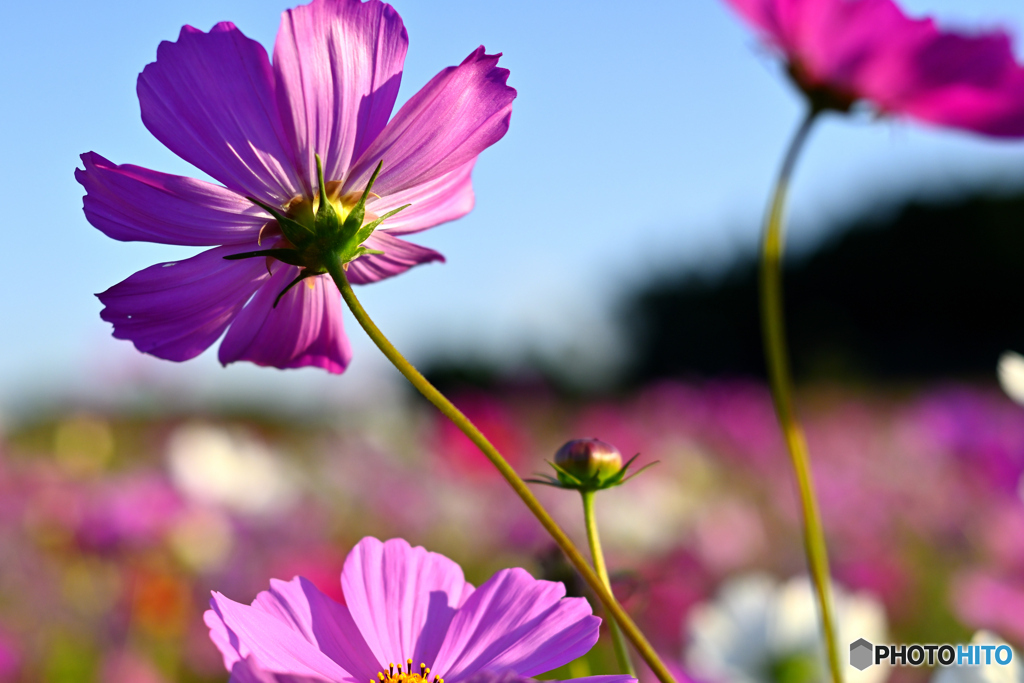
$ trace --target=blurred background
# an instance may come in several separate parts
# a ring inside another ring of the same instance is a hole
[[[720,2],[573,5],[520,1],[484,6],[471,0],[404,0],[396,5],[411,35],[400,101],[480,44],[500,52],[519,93],[509,135],[482,156],[474,176],[478,207],[467,217],[416,237],[449,258],[359,292],[382,329],[481,426],[525,476],[569,438],[597,436],[659,468],[598,501],[617,591],[664,655],[687,664],[699,613],[735,579],[765,573],[783,582],[805,567],[787,461],[764,385],[755,288],[757,239],[768,188],[801,106],[772,56]],[[211,588],[246,603],[273,578],[303,574],[339,600],[338,572],[347,550],[363,535],[403,536],[460,561],[475,584],[500,567],[518,565],[582,591],[542,533],[468,443],[407,388],[355,326],[349,325],[356,359],[345,375],[218,365],[214,351],[182,365],[158,361],[111,337],[94,295],[149,264],[188,256],[191,249],[111,241],[86,223],[73,170],[83,151],[172,173],[201,175],[156,142],[140,123],[134,78],[184,23],[204,29],[226,19],[271,48],[282,4],[267,1],[100,2],[7,6],[11,32],[2,44],[1,173],[9,207],[27,200],[31,214],[7,219],[0,346],[0,681],[218,681],[226,678],[200,618]],[[1024,647],[1024,410],[1000,392],[994,373],[1000,352],[1024,349],[1024,143],[1003,143],[861,114],[820,124],[796,173],[786,281],[790,338],[837,581],[880,609],[891,642],[964,642],[980,627]],[[935,13],[948,27],[1024,29],[1024,8],[1015,0],[907,0],[910,13]],[[540,490],[562,523],[582,540],[578,499],[569,492]],[[926,670],[895,669],[892,680],[925,680]],[[609,660],[605,642],[589,664],[597,674]],[[809,683],[772,670],[769,683]]]

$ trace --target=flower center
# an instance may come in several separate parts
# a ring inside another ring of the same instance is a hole
[[[315,229],[315,217],[321,201],[321,194],[318,190],[312,198],[302,195],[296,196],[283,206],[284,215],[303,225],[308,226],[311,231]],[[360,203],[361,192],[351,192],[341,195],[341,181],[326,181],[328,201],[338,215],[340,221],[344,221],[355,207]],[[379,217],[369,211],[365,211],[364,221],[371,221]],[[380,198],[371,192],[369,196],[375,198]]]
[[[387,212],[381,216],[374,216],[367,222],[366,201],[370,197],[373,184],[381,170],[383,162],[379,162],[363,192],[340,195],[341,187],[339,181],[325,182],[320,157],[316,155],[319,190],[313,198],[295,197],[280,209],[251,197],[247,198],[271,215],[275,220],[284,240],[278,247],[228,255],[223,258],[234,260],[259,257],[273,258],[288,264],[300,267],[299,275],[281,291],[274,303],[274,308],[290,288],[304,279],[328,273],[331,265],[340,265],[346,271],[350,262],[366,254],[379,255],[385,253],[362,245],[383,221],[411,205],[407,204]]]
[[[855,94],[846,92],[839,88],[829,84],[817,81],[798,60],[793,60],[788,64],[787,69],[789,76],[799,89],[803,91],[813,107],[819,111],[832,110],[844,113],[848,112],[859,98]]]
[[[395,663],[389,663],[389,673],[378,672],[377,676],[377,680],[371,679],[369,683],[444,683],[444,679],[435,674],[432,680],[429,680],[430,670],[425,664],[421,663],[418,671],[414,672],[413,669],[412,659],[407,659],[405,672],[400,666],[396,668]]]

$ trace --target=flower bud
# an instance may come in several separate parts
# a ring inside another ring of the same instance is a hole
[[[605,482],[622,470],[622,457],[620,451],[612,445],[595,438],[589,439],[575,439],[564,444],[555,454],[555,464],[564,471],[583,483],[598,484]]]

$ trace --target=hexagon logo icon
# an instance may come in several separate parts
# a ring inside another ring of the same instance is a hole
[[[865,639],[861,638],[850,644],[850,665],[862,672],[873,664],[873,645]]]

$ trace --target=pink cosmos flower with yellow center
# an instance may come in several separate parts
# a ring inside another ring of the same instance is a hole
[[[214,592],[205,620],[234,683],[341,683],[513,683],[555,669],[585,654],[597,642],[600,622],[584,598],[565,598],[564,584],[534,579],[522,569],[501,570],[476,589],[464,580],[460,566],[447,558],[396,538],[385,542],[366,537],[348,555],[340,578],[346,605],[338,604],[300,576],[288,582],[276,580],[249,605],[240,604]],[[631,676],[619,675],[575,679],[589,683],[630,683]]]
[[[791,76],[816,107],[845,110],[859,99],[870,100],[881,112],[906,116],[938,125],[960,128],[992,136],[1024,137],[1024,69],[1016,62],[1009,35],[999,31],[970,35],[940,30],[932,18],[911,19],[891,0],[726,0],[739,13],[756,27],[772,46],[783,53]]]
[[[389,120],[396,101],[409,38],[395,9],[377,0],[318,0],[283,13],[271,63],[264,48],[225,21],[206,33],[185,25],[177,41],[160,44],[156,60],[140,74],[137,88],[144,125],[158,140],[220,184],[114,163],[91,151],[75,176],[85,189],[84,211],[91,224],[114,239],[212,248],[189,259],[147,267],[97,296],[105,306],[100,317],[114,325],[114,337],[131,340],[139,350],[167,360],[185,361],[204,351],[226,332],[218,354],[222,364],[243,360],[280,368],[315,366],[340,374],[350,362],[351,350],[343,328],[339,289],[311,255],[317,250],[301,241],[319,228],[322,209],[360,229],[344,259],[349,282],[363,285],[390,277],[421,263],[444,260],[438,252],[407,242],[401,237],[466,215],[474,201],[470,175],[478,155],[507,132],[515,90],[505,84],[509,72],[480,46],[458,66],[440,71]]]

